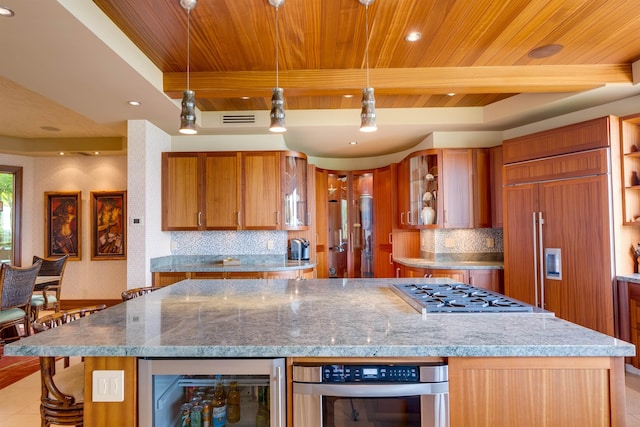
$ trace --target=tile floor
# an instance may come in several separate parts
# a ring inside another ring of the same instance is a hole
[[[40,427],[39,405],[40,383],[39,371],[20,381],[0,390],[0,427],[18,426],[23,427]],[[640,370],[630,367],[626,375],[626,395],[627,427],[640,427]],[[72,357],[72,363],[76,362]]]

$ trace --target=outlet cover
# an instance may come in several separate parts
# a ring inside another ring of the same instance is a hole
[[[124,370],[94,370],[92,374],[92,402],[124,402]]]
[[[486,244],[487,248],[493,248],[495,244],[493,238],[487,238],[486,240]]]

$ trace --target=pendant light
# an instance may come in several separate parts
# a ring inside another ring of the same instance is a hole
[[[284,102],[283,89],[279,87],[278,52],[279,54],[278,46],[279,38],[278,15],[279,6],[283,4],[285,0],[268,0],[271,5],[275,8],[275,34],[276,78],[276,85],[272,92],[270,118],[270,126],[269,131],[277,133],[281,133],[286,131],[285,121]]]
[[[194,91],[190,90],[189,80],[190,54],[190,11],[197,5],[197,0],[180,0],[180,5],[187,10],[187,74],[187,85],[186,90],[183,90],[183,95],[181,103],[182,108],[180,117],[181,121],[179,132],[183,134],[197,134],[195,107],[195,95]]]
[[[370,87],[369,80],[369,33],[368,10],[368,6],[375,0],[359,0],[360,3],[365,6],[366,45],[365,52],[366,78],[366,86],[362,91],[362,99],[361,103],[362,107],[361,112],[361,122],[360,131],[365,132],[372,132],[377,131],[375,107],[374,88]]]

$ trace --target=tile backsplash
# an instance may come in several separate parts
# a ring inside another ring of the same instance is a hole
[[[481,229],[440,229],[420,230],[420,250],[422,258],[443,261],[503,261],[503,228],[483,228]]]
[[[171,255],[267,255],[280,254],[287,255],[288,233],[284,231],[187,231],[183,232],[171,232]]]

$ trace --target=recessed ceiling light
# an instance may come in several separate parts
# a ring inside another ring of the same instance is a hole
[[[63,152],[59,152],[60,157],[61,156],[64,156],[66,154]]]
[[[528,53],[528,57],[533,58],[544,58],[552,56],[556,54],[562,50],[564,46],[557,44],[549,44],[536,48],[532,50]]]
[[[128,104],[132,106],[140,106],[141,104],[141,102],[139,101],[132,100],[128,101]]]
[[[357,141],[352,141],[348,143],[351,145],[357,145]]]
[[[59,128],[51,126],[41,126],[40,129],[47,131],[55,132],[59,132],[60,130]]]
[[[251,98],[248,96],[242,96],[241,99],[244,100],[248,100]]]
[[[96,151],[92,154],[96,155],[100,155],[100,152]]]
[[[15,15],[13,11],[13,10],[6,6],[2,5],[0,5],[0,16],[5,17],[12,17]]]
[[[342,96],[345,98],[351,98],[354,96],[351,94],[346,94]]]
[[[422,35],[420,32],[410,32],[412,33],[408,33],[405,37],[405,40],[408,42],[413,42],[417,41],[421,39]]]

